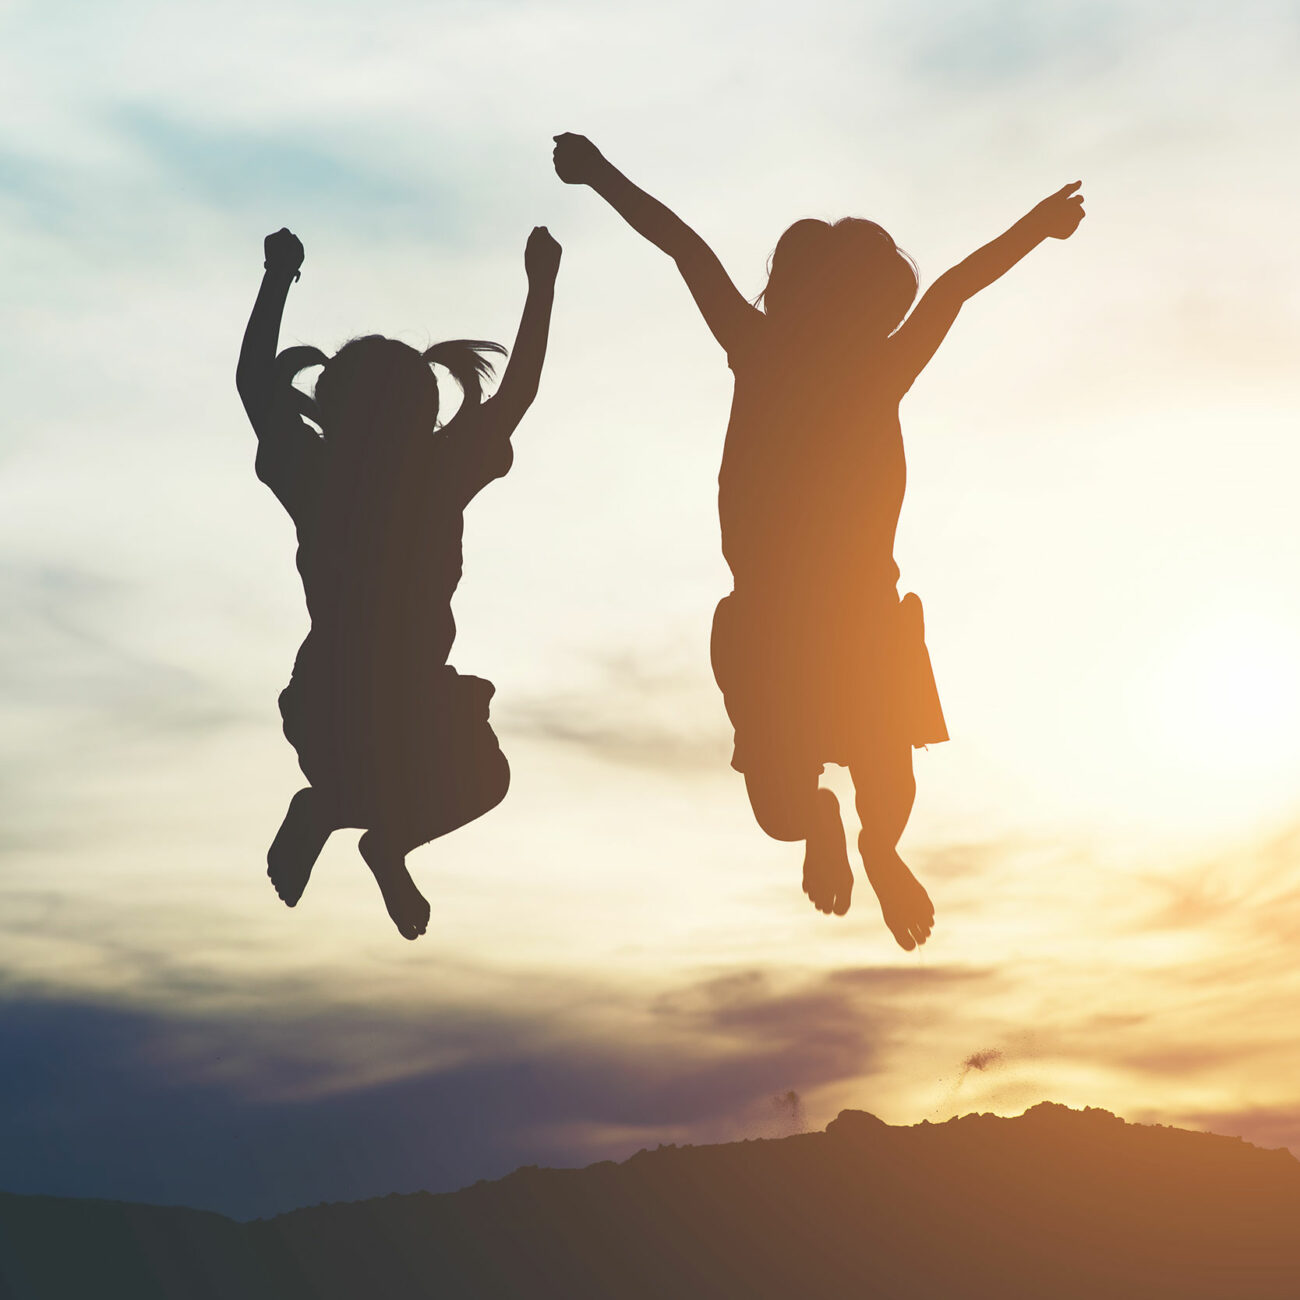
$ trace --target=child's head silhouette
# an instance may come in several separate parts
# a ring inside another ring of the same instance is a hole
[[[422,353],[404,343],[376,334],[350,340],[330,359],[312,347],[287,349],[280,358],[284,375],[291,384],[293,375],[306,366],[320,364],[324,367],[316,383],[313,401],[300,394],[299,406],[320,425],[327,442],[372,449],[435,429],[440,405],[438,384],[431,367],[435,363],[445,366],[462,390],[465,402],[475,406],[482,401],[482,382],[493,374],[493,367],[482,353],[505,354],[501,345],[478,340],[453,340],[434,345]]]
[[[436,423],[439,405],[438,385],[428,365],[414,348],[383,336],[373,335],[354,339],[343,346],[326,364],[316,383],[315,397],[326,439],[353,441],[361,437],[371,444],[406,434],[431,431]]]
[[[783,233],[771,258],[768,283],[761,298],[768,317],[792,329],[815,331],[809,338],[856,336],[864,341],[884,337],[898,327],[916,297],[918,281],[915,265],[880,225],[865,219],[848,217],[832,223],[810,218],[797,221]]]

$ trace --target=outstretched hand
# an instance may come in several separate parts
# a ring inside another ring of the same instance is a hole
[[[293,274],[296,279],[305,256],[304,248],[300,240],[286,228],[281,229],[267,236],[264,241],[264,265],[266,270]]]
[[[1083,197],[1079,191],[1082,183],[1078,181],[1066,185],[1037,205],[1033,211],[1040,221],[1047,236],[1062,239],[1067,238],[1074,233],[1084,216]]]
[[[557,175],[565,184],[590,184],[605,161],[604,157],[593,143],[584,136],[572,133],[563,133],[554,137],[555,145],[553,160]]]

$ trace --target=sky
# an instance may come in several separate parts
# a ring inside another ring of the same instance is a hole
[[[1293,238],[1300,18],[1290,3],[849,3],[449,3],[10,3],[0,6],[0,340],[8,414],[0,433],[0,1189],[190,1204],[244,1216],[395,1191],[449,1189],[529,1163],[577,1165],[658,1144],[775,1136],[855,1106],[898,1124],[1055,1101],[1300,1148],[1300,1051],[1294,1036],[1300,918],[1300,556],[1293,500],[1300,474],[1300,271]],[[1074,239],[1048,243],[968,307],[902,409],[910,480],[896,547],[904,589],[920,592],[952,742],[917,754],[918,804],[901,849],[936,901],[935,935],[917,954],[895,948],[862,878],[848,918],[821,917],[801,894],[799,849],[764,839],[750,817],[706,651],[712,607],[730,586],[718,546],[715,493],[731,376],[668,261],[550,169],[550,136],[578,130],[709,239],[745,294],[757,294],[778,233],[799,216],[866,215],[886,225],[931,280],[1067,181],[1083,179],[1088,216]],[[500,809],[410,858],[434,916],[417,944],[398,938],[346,831],[333,837],[298,908],[284,909],[264,877],[265,850],[301,778],[274,705],[306,627],[290,522],[252,472],[253,441],[233,388],[234,363],[269,231],[289,225],[308,250],[280,340],[334,348],[352,336],[512,338],[524,296],[523,243],[541,223],[565,246],[542,393],[517,434],[515,467],[469,507],[453,664],[497,684],[492,714],[514,777]]]

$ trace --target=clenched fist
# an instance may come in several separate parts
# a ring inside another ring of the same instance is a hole
[[[590,184],[601,167],[605,165],[605,159],[596,146],[584,136],[571,133],[564,133],[554,137],[555,145],[553,156],[554,167],[559,178],[567,184]]]
[[[291,273],[297,276],[305,255],[302,243],[295,235],[286,228],[281,229],[267,236],[264,241],[265,270]]]
[[[560,245],[549,233],[546,227],[540,226],[533,229],[527,241],[525,251],[525,269],[530,280],[541,279],[554,280],[558,272],[562,250]]]

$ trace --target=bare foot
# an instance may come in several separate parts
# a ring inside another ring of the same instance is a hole
[[[267,856],[268,875],[280,898],[290,907],[295,906],[305,889],[316,861],[332,831],[321,809],[319,797],[310,786],[295,793]]]
[[[814,834],[807,839],[803,873],[803,890],[818,910],[826,914],[845,915],[849,909],[853,884],[853,875],[848,859],[844,829],[837,799],[831,790],[818,789],[816,797]]]
[[[406,867],[404,855],[390,848],[373,829],[362,835],[357,847],[379,884],[389,915],[404,938],[414,940],[426,931],[430,917],[430,906],[413,882]]]
[[[934,924],[934,909],[927,892],[895,851],[891,849],[870,859],[864,851],[864,864],[868,878],[879,900],[885,922],[900,946],[909,951],[926,942]]]

